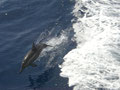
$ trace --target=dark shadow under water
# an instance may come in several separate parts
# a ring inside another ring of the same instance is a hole
[[[43,73],[42,74],[37,76],[37,78],[33,78],[35,77],[31,75],[30,74],[28,78],[29,82],[28,88],[30,89],[37,90],[72,90],[73,88],[68,87],[68,83],[67,85],[68,79],[67,78],[63,78],[59,76],[60,70],[58,66],[54,66],[56,67],[53,67],[47,70]],[[52,83],[53,82],[55,83]]]

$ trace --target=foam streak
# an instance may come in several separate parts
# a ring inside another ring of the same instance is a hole
[[[60,75],[63,77],[65,77],[69,78],[69,86],[74,86],[74,90],[95,90],[99,88],[115,89],[116,90],[120,89],[120,62],[119,57],[120,59],[120,52],[119,54],[120,48],[119,49],[120,41],[120,14],[120,10],[117,8],[120,8],[120,5],[116,7],[114,6],[120,2],[118,1],[115,2],[107,0],[100,1],[102,0],[76,0],[76,3],[73,12],[74,16],[77,17],[77,21],[73,25],[74,30],[75,34],[74,37],[77,43],[77,47],[68,53],[64,58],[64,63],[60,66],[62,71]],[[80,11],[85,12],[84,16],[80,18]]]

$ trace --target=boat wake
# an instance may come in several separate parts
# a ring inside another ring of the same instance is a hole
[[[62,65],[60,66],[61,70],[60,76],[69,78],[68,82],[69,86],[74,86],[74,90],[84,90],[113,89],[117,90],[120,89],[120,51],[120,23],[120,1],[118,0],[102,0],[104,1],[98,0],[76,0],[76,3],[74,7],[73,14],[77,19],[75,23],[73,24],[73,28],[75,33],[74,37],[76,41],[77,45],[77,47],[64,56],[64,61]]]

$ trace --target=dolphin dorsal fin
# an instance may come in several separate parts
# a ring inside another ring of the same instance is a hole
[[[32,46],[32,50],[37,50],[34,42],[33,42]]]

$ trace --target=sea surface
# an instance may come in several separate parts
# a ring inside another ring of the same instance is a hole
[[[59,65],[62,64],[64,55],[66,54],[76,46],[76,43],[71,40],[71,37],[72,39],[74,33],[72,29],[72,25],[71,21],[73,17],[71,13],[74,3],[73,1],[65,0],[0,0],[0,90],[68,90],[72,90],[72,88],[68,87],[68,79],[66,78],[60,77],[60,70]],[[22,73],[23,74],[18,74],[19,71],[21,66],[21,63],[26,53],[31,49],[32,45],[33,42],[37,43],[36,44],[40,42],[48,44],[53,46],[52,48],[48,48],[44,50],[40,56],[36,61],[37,67],[34,68],[30,67],[26,68]]]
[[[120,90],[120,0],[0,0],[0,90]],[[21,66],[21,63],[25,55],[31,48],[33,42],[37,43],[45,43],[54,47],[49,47],[43,50],[39,57],[36,61],[37,67],[29,67],[24,70],[21,74],[18,74]]]

